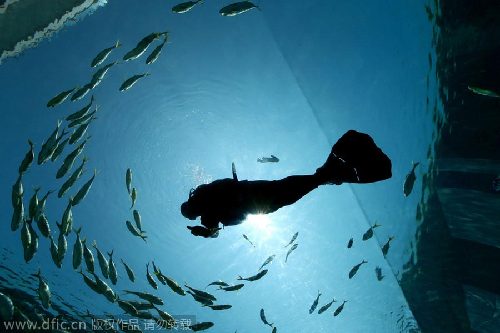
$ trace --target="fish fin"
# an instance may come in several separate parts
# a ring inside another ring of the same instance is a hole
[[[117,48],[121,46],[122,45],[118,39],[117,42],[115,44],[115,48]]]
[[[240,275],[238,275],[237,280],[243,280],[242,276]]]

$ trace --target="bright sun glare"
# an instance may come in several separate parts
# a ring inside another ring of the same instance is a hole
[[[255,233],[261,240],[265,240],[271,237],[275,230],[272,219],[267,216],[268,215],[259,214],[257,215],[247,215],[245,222]]]

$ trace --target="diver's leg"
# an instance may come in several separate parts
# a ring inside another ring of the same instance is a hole
[[[290,176],[280,180],[270,181],[249,181],[246,186],[246,191],[247,199],[250,204],[249,213],[253,214],[266,213],[270,213],[275,211],[284,206],[291,205],[316,188],[321,184],[317,176],[313,175],[298,175],[294,176]]]

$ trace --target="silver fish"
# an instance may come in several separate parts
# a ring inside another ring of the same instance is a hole
[[[86,239],[84,239],[82,240],[83,250],[83,255],[85,260],[86,266],[88,271],[92,273],[94,272],[94,260],[92,252],[89,250],[86,244]]]
[[[353,267],[350,271],[348,275],[349,279],[351,279],[355,276],[361,265],[365,264],[366,263],[368,262],[364,260],[362,262],[354,266]]]
[[[150,65],[151,64],[155,62],[158,59],[161,52],[163,48],[167,41],[167,36],[165,36],[164,41],[153,50],[146,60],[146,64]]]
[[[136,46],[130,51],[125,54],[123,58],[123,61],[127,61],[135,59],[141,56],[147,49],[152,42],[158,38],[162,36],[164,36],[168,34],[168,32],[162,32],[158,33],[154,32],[146,36],[138,42]]]
[[[378,265],[375,269],[375,273],[378,281],[384,280],[383,279],[384,277],[382,273],[382,270]]]
[[[47,106],[48,107],[54,107],[64,102],[74,90],[78,88],[72,88],[74,89],[69,89],[71,90],[64,91],[52,98],[52,99],[48,101]]]
[[[123,82],[119,89],[119,91],[125,91],[129,89],[139,80],[144,77],[146,77],[150,75],[150,73],[142,73],[144,74],[140,74],[134,75]]]
[[[376,228],[382,226],[376,223],[372,226],[370,226],[368,230],[363,234],[362,239],[364,241],[365,241],[373,237],[373,230]]]
[[[79,100],[86,96],[87,93],[92,89],[92,85],[90,83],[86,84],[77,90],[71,97],[71,101],[74,101]]]
[[[61,228],[63,227],[62,224],[55,223],[59,229],[58,244],[58,259],[61,264],[65,256],[67,249],[67,239],[66,241],[64,230]]]
[[[107,279],[109,278],[109,266],[108,262],[102,253],[99,249],[98,250],[97,244],[95,239],[92,244],[92,246],[96,251],[99,264],[103,277]]]
[[[260,9],[260,8],[251,2],[249,1],[240,1],[242,2],[237,2],[226,6],[221,9],[220,9],[219,13],[223,16],[235,16],[243,13],[255,8]]]
[[[121,46],[121,44],[118,40],[113,46],[106,48],[99,52],[94,58],[91,63],[91,67],[95,67],[98,66],[103,63],[112,51],[117,48]]]
[[[412,169],[405,179],[403,191],[405,197],[409,196],[411,193],[416,179],[415,170],[416,168],[419,164],[419,162],[415,163],[413,163],[413,165]]]
[[[81,264],[83,256],[83,247],[82,242],[80,238],[81,227],[78,229],[73,231],[75,232],[77,237],[73,247],[73,252],[72,259],[73,267],[76,271]]]
[[[342,311],[346,302],[348,301],[346,300],[334,311],[333,315],[335,316],[339,315]]]
[[[158,305],[163,305],[164,303],[161,298],[158,297],[149,293],[133,291],[128,290],[124,290],[124,292],[128,294],[132,294],[137,296],[153,304]]]
[[[41,270],[39,269],[37,273],[32,275],[38,278],[39,282],[38,291],[38,295],[43,307],[47,309],[51,306],[51,302],[50,300],[51,296],[51,292],[49,287],[48,285],[43,279],[41,275]]]
[[[321,314],[330,308],[333,303],[337,301],[334,298],[332,301],[328,303],[323,306],[318,310],[318,314]]]
[[[255,275],[251,276],[247,278],[244,278],[240,276],[237,277],[237,281],[238,280],[255,281],[260,279],[265,275],[266,275],[268,271],[269,270],[265,269],[260,271]]]
[[[272,262],[276,255],[272,254],[274,255],[269,256],[265,261],[260,267],[259,270],[260,270],[264,267]]]
[[[67,155],[63,162],[63,163],[56,173],[56,179],[58,179],[64,176],[69,170],[73,165],[74,162],[78,156],[83,150],[89,138],[87,138],[87,139],[74,149],[71,153]]]
[[[264,309],[261,309],[260,312],[260,316],[261,320],[264,324],[269,326],[272,327],[273,327],[274,324],[273,323],[269,323],[265,315]]]
[[[38,228],[41,233],[44,237],[49,237],[50,233],[51,232],[49,223],[47,218],[44,213],[40,214],[36,220]]]
[[[109,277],[113,285],[116,285],[118,276],[117,272],[116,267],[113,260],[113,251],[114,253],[113,249],[111,252],[108,252],[109,260]]]
[[[245,285],[243,284],[238,284],[234,285],[225,287],[219,287],[220,290],[229,291],[236,291],[240,289]]]
[[[31,238],[31,240],[28,248],[24,253],[24,258],[26,262],[29,262],[33,258],[36,253],[38,249],[39,239],[37,234],[33,228],[32,225],[32,220],[28,220],[27,222],[29,231]]]
[[[192,291],[194,293],[200,296],[211,300],[212,301],[217,301],[216,297],[209,293],[193,288],[186,284],[185,283],[185,287]]]
[[[500,95],[497,93],[490,90],[476,87],[470,86],[468,86],[468,89],[474,93],[480,95],[491,97],[500,98]]]
[[[92,94],[91,99],[91,100],[88,104],[78,111],[75,112],[71,114],[64,119],[67,121],[72,121],[77,120],[87,115],[94,101],[94,97]]]
[[[77,128],[76,128],[70,136],[69,139],[69,144],[73,144],[81,139],[86,133],[93,119],[97,119],[94,117],[87,122],[82,124]]]
[[[127,220],[126,223],[128,229],[134,236],[142,238],[146,243],[146,239],[148,237],[141,232],[134,226],[133,226],[131,222]]]
[[[58,268],[62,268],[62,264],[59,259],[58,254],[58,248],[52,236],[53,235],[49,235],[50,243],[50,251],[53,262],[55,263]]]
[[[297,238],[298,236],[298,232],[296,232],[293,236],[289,243],[283,247],[285,247],[285,248],[294,243],[294,242]]]
[[[74,184],[81,176],[83,172],[83,169],[85,165],[88,160],[87,157],[84,157],[81,164],[73,173],[63,184],[60,189],[58,193],[58,197],[61,198]]]
[[[244,239],[246,239],[254,248],[255,246],[251,240],[244,234],[242,235]]]
[[[132,172],[130,168],[128,168],[126,172],[126,184],[127,190],[129,194],[130,196],[131,194],[131,190],[132,176]]]
[[[202,0],[197,0],[195,1],[189,1],[181,3],[172,7],[172,12],[175,13],[185,13],[189,11],[195,6],[199,3],[201,3],[204,1]]]
[[[287,253],[285,261],[286,264],[289,255],[298,247],[298,243],[295,243],[289,250]]]
[[[316,298],[311,306],[309,310],[309,314],[312,314],[315,310],[319,302],[319,299],[322,294],[321,294],[318,289],[318,294]]]
[[[142,227],[141,221],[141,217],[138,211],[136,210],[134,210],[133,213],[134,220],[136,224],[137,228],[140,232],[143,232]]]
[[[131,210],[134,206],[137,198],[137,191],[135,187],[133,189],[132,187],[131,197],[132,203],[130,208]]]
[[[149,263],[147,263],[146,266],[147,270],[146,275],[148,282],[154,289],[158,289],[158,286],[156,282],[149,272]]]
[[[56,148],[50,158],[52,162],[55,162],[57,159],[62,153],[70,138],[67,138],[61,142],[58,142]]]
[[[94,173],[92,177],[82,186],[74,197],[72,201],[72,205],[75,206],[78,204],[85,198],[89,191],[92,185],[94,180],[97,173],[97,169],[94,169]]]
[[[28,139],[28,143],[30,147],[28,151],[25,155],[18,169],[19,174],[22,174],[27,171],[27,170],[30,166],[32,163],[34,159],[34,145],[32,141]]]
[[[129,279],[132,282],[136,281],[135,280],[135,275],[132,269],[121,259],[121,261],[125,268]]]
[[[106,65],[102,68],[96,71],[93,75],[90,84],[89,82],[90,88],[90,89],[94,89],[95,87],[101,83],[104,77],[107,73],[111,67],[112,67],[119,62],[117,61],[111,63]]]
[[[214,326],[214,323],[212,322],[201,322],[196,324],[188,326],[188,328],[196,332],[197,331],[201,331],[206,330]]]
[[[217,286],[221,286],[226,287],[230,285],[220,280],[217,281],[211,282],[211,283],[207,285],[207,287],[210,286],[214,285]]]

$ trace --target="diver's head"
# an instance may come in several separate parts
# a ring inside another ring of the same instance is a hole
[[[181,214],[185,217],[191,220],[194,220],[200,215],[196,213],[196,211],[193,206],[192,202],[191,202],[188,200],[181,205]]]

